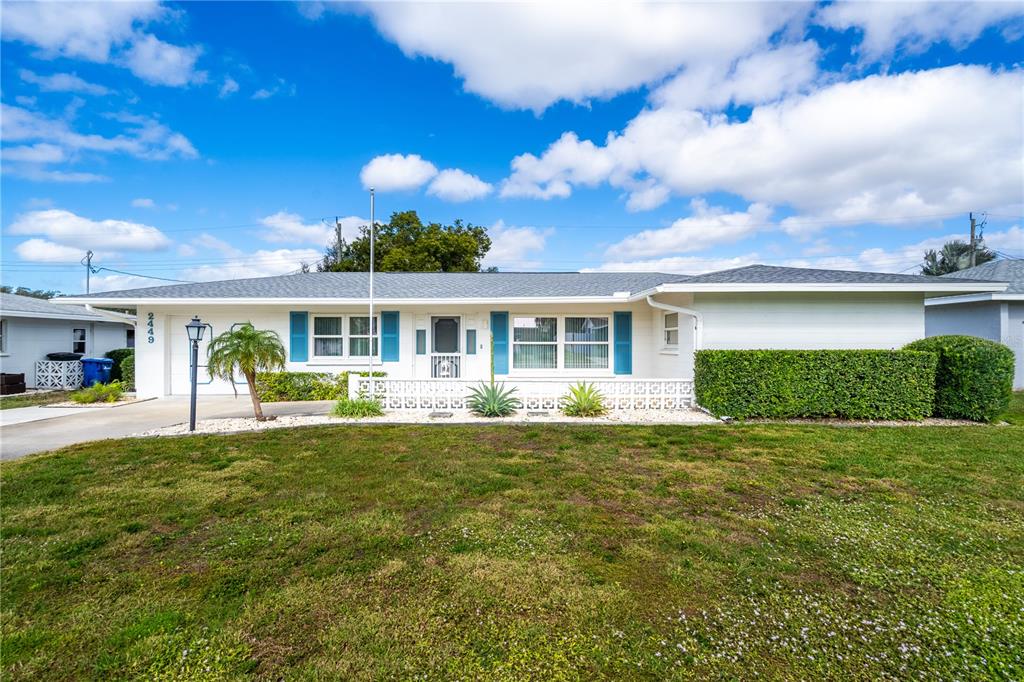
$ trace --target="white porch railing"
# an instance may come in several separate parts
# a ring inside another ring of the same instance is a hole
[[[461,375],[461,356],[458,354],[451,354],[435,353],[431,355],[431,377],[443,379],[458,379]]]
[[[61,361],[42,360],[35,363],[35,388],[40,389],[56,389],[71,390],[81,387],[84,379],[82,365],[79,360]]]
[[[636,409],[669,410],[689,408],[694,404],[693,381],[684,379],[616,379],[584,380],[596,387],[604,396],[606,405],[611,409],[632,410]],[[480,381],[441,379],[414,379],[376,378],[374,384],[375,395],[386,409],[464,409],[471,388],[479,385]],[[578,383],[581,379],[510,379],[503,382],[506,387],[517,387],[516,396],[523,402],[523,409],[557,410],[560,398],[567,394],[570,386]],[[349,375],[349,393],[352,398],[368,392],[368,378]]]

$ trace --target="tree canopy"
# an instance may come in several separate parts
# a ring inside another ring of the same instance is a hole
[[[492,245],[485,228],[455,220],[451,226],[435,223],[423,224],[416,211],[393,212],[388,223],[377,223],[374,256],[375,271],[450,272],[480,272],[482,260]],[[368,226],[362,226],[358,237],[350,242],[339,238],[326,250],[324,259],[317,265],[317,270],[323,272],[348,272],[369,270],[370,239]]]
[[[41,299],[49,299],[60,295],[60,291],[52,290],[31,289],[23,286],[13,287],[9,285],[0,285],[0,292]]]
[[[921,271],[922,275],[940,276],[961,270],[970,267],[970,244],[961,240],[946,242],[940,251],[929,250],[925,253]],[[996,259],[996,254],[984,246],[983,242],[979,240],[976,244],[975,255],[975,264],[979,265]]]

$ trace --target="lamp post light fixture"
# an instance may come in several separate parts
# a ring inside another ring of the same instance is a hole
[[[189,432],[194,431],[196,420],[197,386],[198,354],[199,343],[202,339],[206,325],[202,323],[198,316],[194,316],[192,320],[185,326],[191,345],[190,383],[191,387]]]

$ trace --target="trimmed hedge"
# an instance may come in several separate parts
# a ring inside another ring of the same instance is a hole
[[[967,419],[978,421],[991,421],[1007,409],[1011,398],[1014,372],[1014,355],[1012,350],[1005,345],[989,340],[971,336],[949,335],[932,337],[913,342],[904,347],[908,350],[933,352],[937,354],[936,393],[934,414],[939,417]]]
[[[134,349],[130,348],[109,350],[105,355],[105,357],[114,361],[111,371],[111,381],[118,381],[122,380],[122,363],[125,357],[134,356]]]
[[[760,417],[771,418],[831,417],[854,419],[913,420],[931,416],[934,402],[937,357],[934,353],[905,350],[700,350],[695,355],[695,392],[698,404],[716,415],[738,418]]]
[[[348,377],[351,372],[335,373],[300,372],[263,372],[257,374],[256,389],[260,400],[266,402],[335,400],[348,399]],[[381,377],[386,376],[384,372],[375,372],[374,375]],[[357,372],[358,376],[368,376],[368,372]]]
[[[114,365],[119,367],[121,374],[121,381],[126,391],[135,391],[135,355],[132,353],[122,359],[120,363]]]

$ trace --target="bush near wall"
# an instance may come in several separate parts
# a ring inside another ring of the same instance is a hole
[[[989,340],[971,336],[949,335],[926,338],[909,344],[904,349],[937,353],[938,359],[934,416],[982,421],[990,421],[1005,411],[1008,407],[1011,396],[1014,372],[1014,355],[1012,350],[1005,345]]]
[[[120,368],[121,378],[121,382],[125,390],[131,391],[135,391],[135,357],[134,352],[122,358],[120,363],[115,362],[115,367]]]
[[[134,349],[129,348],[111,350],[106,353],[105,357],[114,361],[111,370],[111,381],[118,381],[122,380],[122,361],[129,356],[134,356]]]
[[[937,357],[934,353],[905,350],[700,350],[695,355],[695,393],[698,404],[716,415],[740,418],[758,417],[771,418],[834,417],[853,419],[921,419],[933,413]]]
[[[256,387],[260,400],[268,402],[293,401],[338,400],[348,397],[348,377],[353,372],[333,373],[301,372],[264,372],[257,375]],[[375,372],[374,375],[380,377],[387,376],[384,372]],[[357,372],[358,376],[368,376],[368,372]]]

